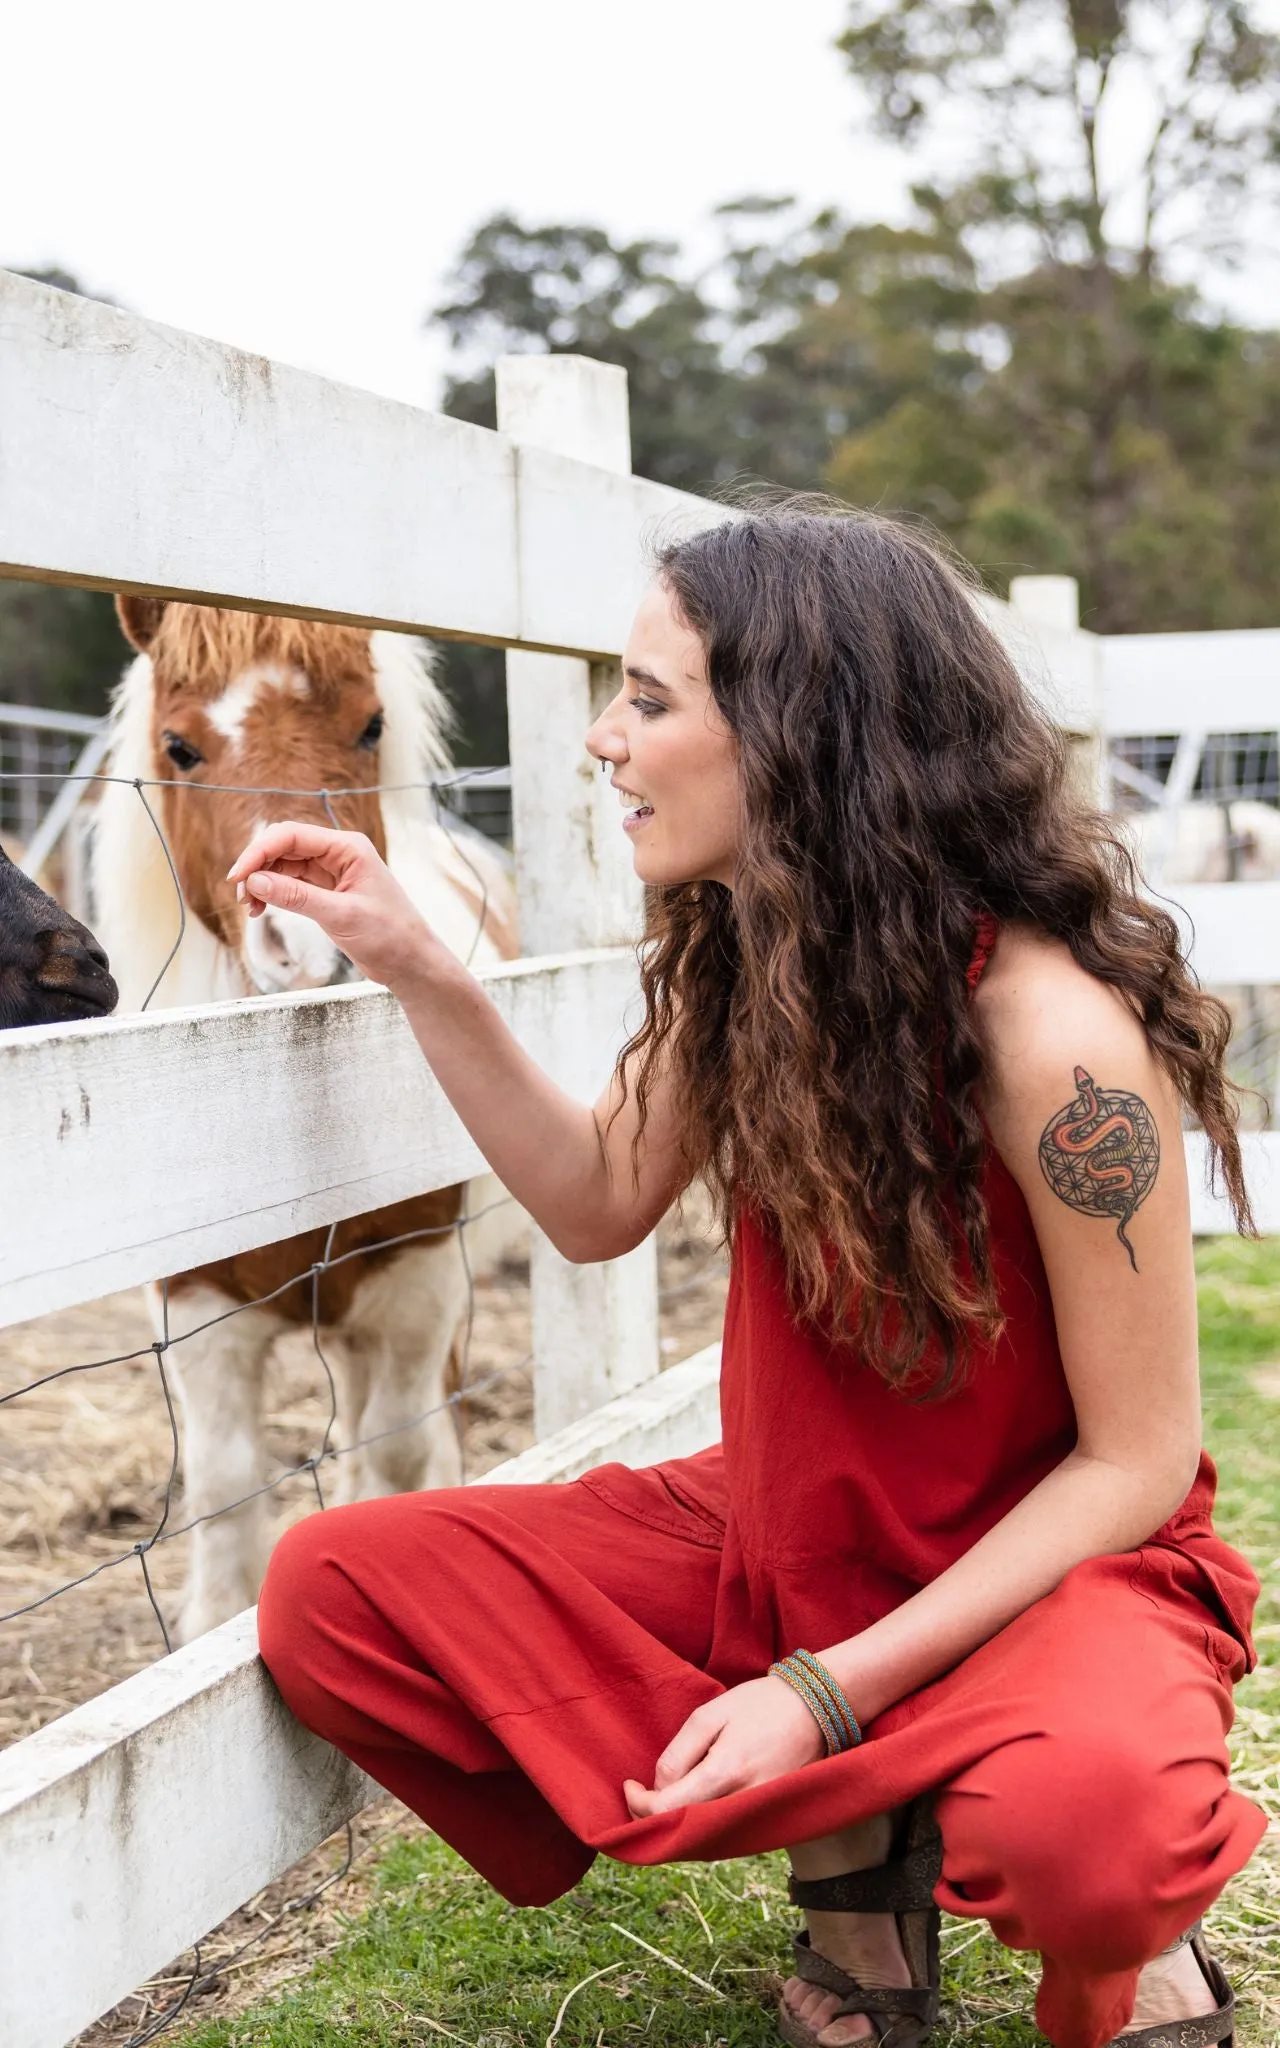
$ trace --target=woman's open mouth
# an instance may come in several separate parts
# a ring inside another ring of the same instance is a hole
[[[633,833],[645,824],[654,814],[652,806],[636,793],[614,784],[615,790],[624,809],[623,829]]]

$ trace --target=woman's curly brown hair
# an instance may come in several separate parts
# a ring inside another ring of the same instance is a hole
[[[806,502],[760,509],[662,549],[657,573],[705,649],[711,692],[737,743],[743,817],[734,889],[705,880],[653,889],[641,975],[647,1015],[620,1058],[634,1057],[639,1120],[660,1067],[673,1077],[689,1173],[705,1177],[726,1234],[744,1203],[770,1222],[799,1314],[845,1331],[886,1380],[914,1394],[940,1393],[961,1377],[974,1340],[993,1342],[1000,1328],[982,1189],[984,1134],[975,1096],[982,1061],[965,987],[978,912],[1027,921],[1066,943],[1082,968],[1121,992],[1207,1138],[1241,1229],[1253,1229],[1236,1133],[1237,1101],[1223,1070],[1230,1014],[1194,982],[1172,917],[1140,894],[1130,853],[1075,789],[1068,742],[1025,689],[959,570],[915,529]]]

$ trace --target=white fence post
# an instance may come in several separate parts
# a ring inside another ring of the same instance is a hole
[[[1079,630],[1079,586],[1074,576],[1056,575],[1025,575],[1012,578],[1010,584],[1010,603],[1019,614],[1030,622],[1061,632],[1073,632]]]
[[[512,807],[522,947],[530,955],[631,942],[642,930],[642,890],[634,874],[615,796],[583,746],[587,729],[617,687],[615,666],[511,650],[507,662]],[[658,1367],[656,1253],[652,1238],[621,1259],[594,1266],[572,1266],[535,1230],[531,1259],[535,1424],[540,1437],[559,1429],[653,1375]],[[504,357],[496,367],[498,427],[516,443],[629,474],[630,439],[626,371],[577,356]]]
[[[1078,635],[1080,627],[1078,582],[1073,576],[1055,575],[1025,575],[1011,578],[1008,598],[1014,613],[1034,631],[1066,636]],[[1098,729],[1101,719],[1094,717],[1092,731],[1072,733],[1072,756],[1080,782],[1092,803],[1105,804],[1105,743]]]

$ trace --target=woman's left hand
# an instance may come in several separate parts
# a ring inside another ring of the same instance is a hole
[[[802,1699],[780,1678],[768,1676],[736,1686],[694,1710],[657,1762],[652,1791],[633,1780],[624,1781],[623,1790],[632,1817],[643,1818],[694,1803],[713,1800],[765,1782],[818,1759],[827,1753],[822,1731]]]

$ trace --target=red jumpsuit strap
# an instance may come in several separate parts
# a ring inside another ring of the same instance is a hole
[[[970,990],[975,989],[994,949],[999,929],[998,921],[994,914],[985,910],[977,913],[975,917],[974,949],[966,973],[966,979]]]

